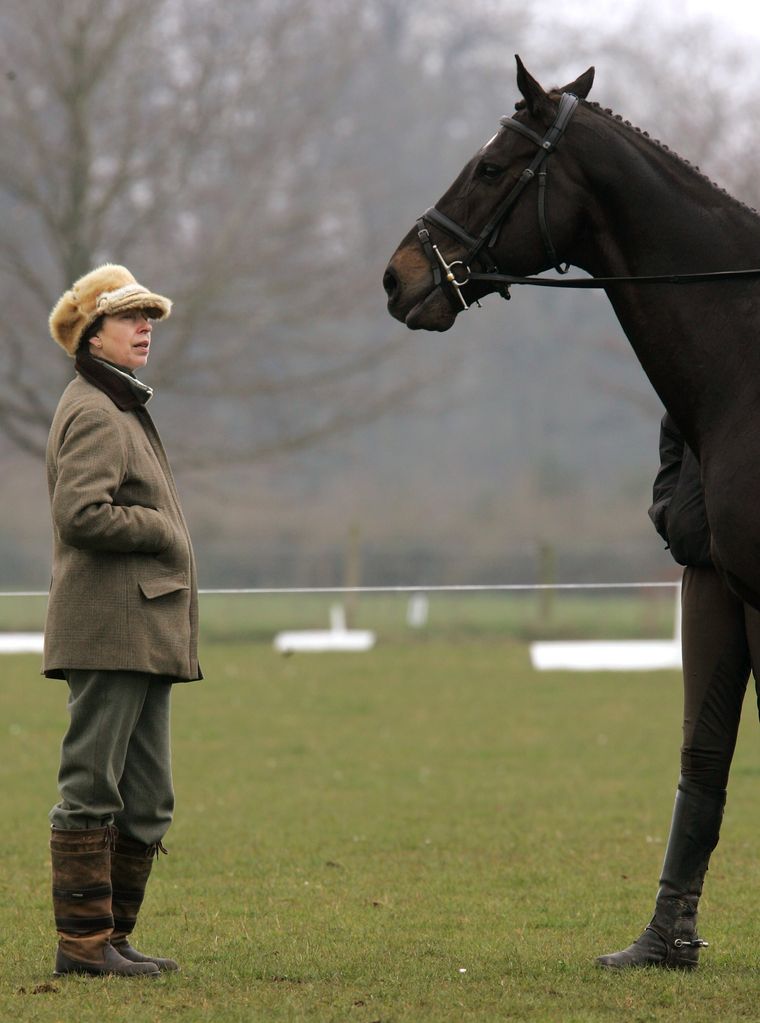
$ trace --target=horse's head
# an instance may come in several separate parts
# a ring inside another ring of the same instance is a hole
[[[577,199],[577,171],[571,159],[558,162],[551,179],[551,212],[546,199],[546,172],[551,154],[573,115],[578,98],[586,98],[593,81],[593,67],[564,88],[546,92],[517,59],[517,84],[523,98],[514,117],[502,118],[500,130],[473,156],[441,199],[418,220],[394,253],[383,276],[389,312],[412,329],[448,330],[461,310],[492,291],[501,290],[508,298],[508,292],[494,282],[469,280],[469,270],[526,275],[546,270],[566,257],[566,243],[578,230],[583,208]]]

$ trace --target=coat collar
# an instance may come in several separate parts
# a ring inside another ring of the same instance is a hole
[[[84,349],[76,353],[75,369],[83,378],[106,394],[121,411],[131,411],[146,404],[154,394],[153,389],[135,378],[132,374],[104,360],[93,357],[88,350]]]

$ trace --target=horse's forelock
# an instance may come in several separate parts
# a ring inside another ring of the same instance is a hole
[[[560,87],[556,87],[547,91],[547,97],[552,100],[558,102],[562,95],[562,91]],[[521,98],[515,102],[515,110],[518,111],[526,109],[527,105],[525,99]]]

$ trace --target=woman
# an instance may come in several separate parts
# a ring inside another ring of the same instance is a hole
[[[191,542],[165,452],[145,405],[154,392],[133,375],[147,364],[152,340],[152,322],[169,316],[172,302],[138,284],[126,267],[108,264],[87,273],[63,295],[50,314],[50,334],[74,360],[77,374],[64,391],[52,422],[47,449],[47,471],[53,523],[53,567],[45,630],[44,675],[68,681],[70,724],[62,744],[59,783],[60,800],[50,812],[54,915],[59,936],[55,973],[146,975],[179,968],[174,960],[143,955],[129,944],[153,862],[172,819],[174,802],[170,758],[169,707],[172,682],[202,678],[197,657],[197,580]]]
[[[757,683],[760,660],[760,614],[741,601],[726,586],[713,565],[699,464],[668,414],[662,421],[660,439],[661,467],[654,483],[654,501],[649,514],[677,562],[685,566],[682,587],[682,638],[684,701],[683,745],[681,751],[681,769],[670,832],[653,918],[641,936],[628,949],[597,958],[599,966],[615,969],[652,965],[685,969],[696,968],[700,948],[708,944],[698,937],[696,928],[698,904],[711,853],[718,843],[730,768],[736,742],[743,699],[751,669]]]

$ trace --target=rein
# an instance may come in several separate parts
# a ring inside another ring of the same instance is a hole
[[[760,268],[684,274],[575,278],[561,280],[536,276],[523,277],[498,273],[486,273],[468,272],[466,281],[460,282],[460,286],[476,280],[497,282],[508,287],[512,285],[528,285],[546,287],[580,289],[601,289],[613,284],[624,283],[647,284],[677,284],[704,283],[760,277]]]
[[[559,143],[579,103],[578,96],[563,92],[554,122],[543,137],[510,116],[501,118],[500,124],[530,139],[538,148],[536,155],[507,195],[497,207],[477,237],[432,206],[417,220],[418,238],[431,267],[435,287],[443,286],[444,278],[466,311],[470,306],[460,290],[472,281],[483,281],[498,285],[496,289],[505,299],[510,299],[509,286],[516,285],[578,289],[600,289],[620,283],[677,285],[760,278],[760,268],[681,274],[556,279],[533,276],[520,276],[501,273],[490,251],[497,241],[503,222],[529,183],[538,175],[538,220],[545,251],[551,263],[560,274],[568,273],[569,264],[561,265],[551,238],[546,215],[548,172],[547,159]],[[447,263],[438,246],[432,242],[426,222],[431,223],[467,247],[468,251],[462,258]],[[477,259],[485,268],[485,272],[472,271],[469,265]]]

